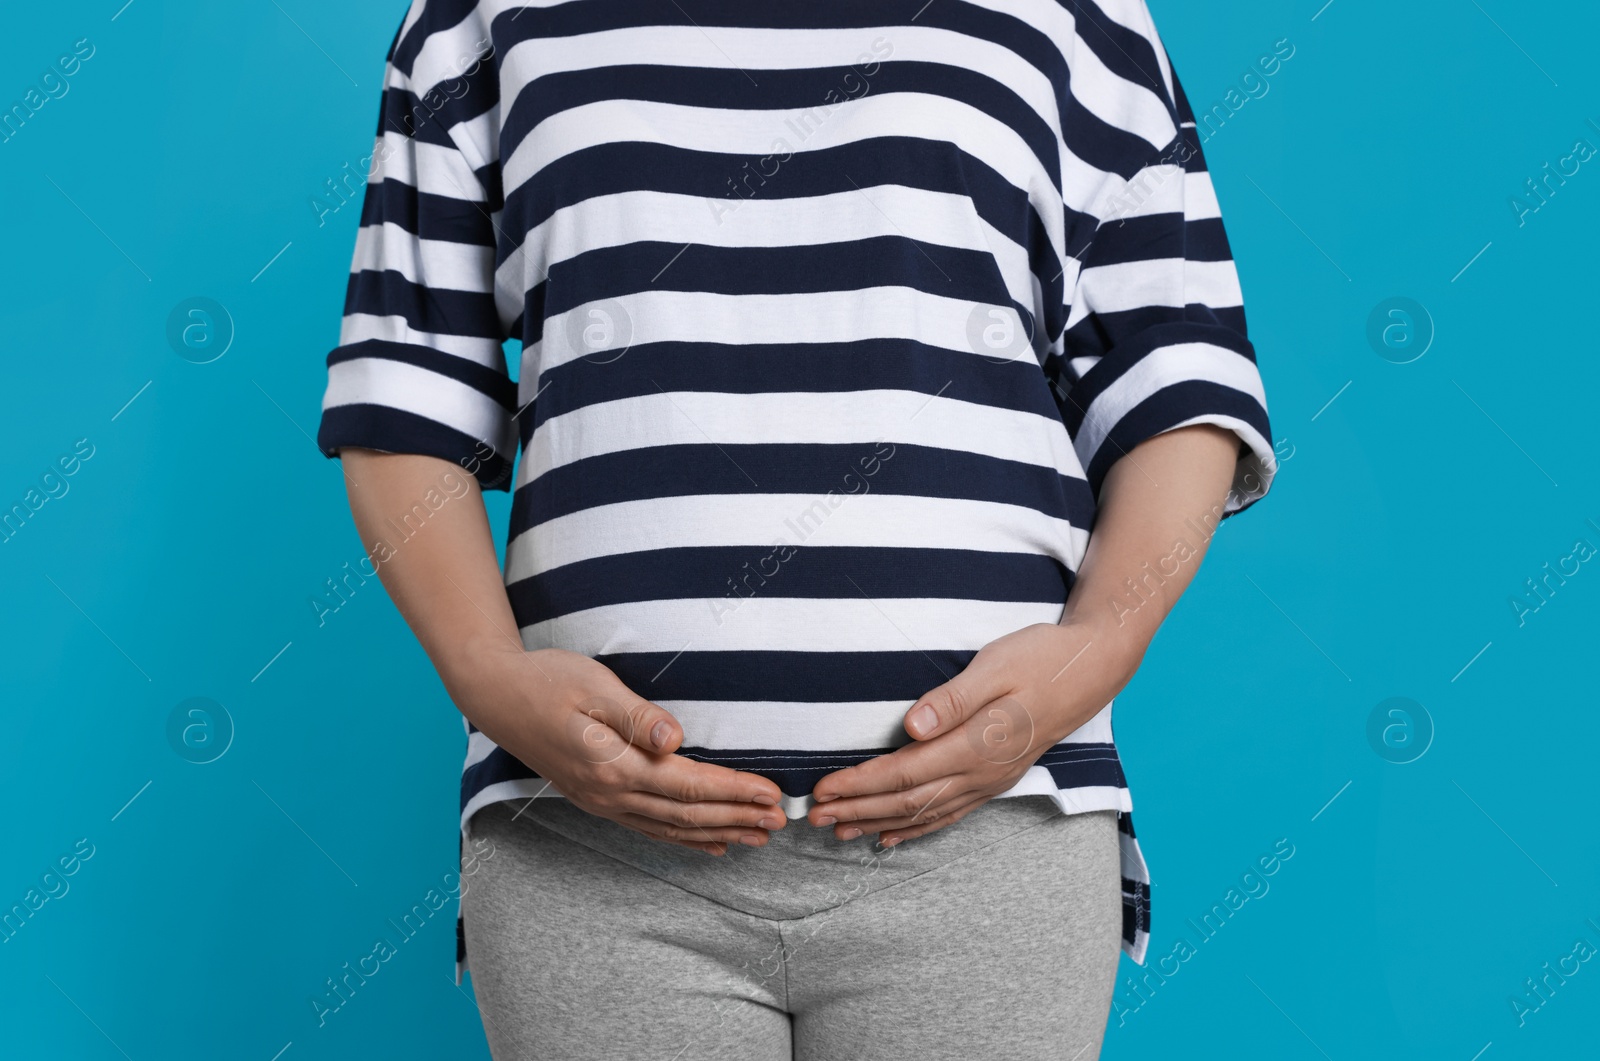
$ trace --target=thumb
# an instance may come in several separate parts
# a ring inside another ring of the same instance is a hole
[[[648,752],[659,754],[671,753],[682,744],[683,730],[677,719],[665,709],[634,694],[619,682],[614,694],[588,697],[578,705],[583,714],[613,730],[628,743]]]
[[[904,728],[915,740],[924,740],[948,732],[966,722],[987,703],[1007,691],[1000,671],[988,668],[975,668],[970,665],[953,678],[922,695],[907,712],[904,719]]]

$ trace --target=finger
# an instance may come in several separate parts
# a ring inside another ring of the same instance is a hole
[[[1036,760],[1045,749],[1034,745],[1045,736],[1027,705],[1015,696],[1003,695],[984,705],[959,728],[972,752],[984,762],[999,767],[1007,767],[1033,753],[1029,761]]]
[[[736,829],[733,839],[737,839],[737,832],[756,830],[775,830],[784,828],[786,817],[776,808],[745,802],[684,802],[647,791],[635,791],[623,795],[621,801],[623,810],[666,824],[686,829]]]
[[[584,716],[613,730],[627,743],[652,753],[671,753],[679,747],[683,738],[682,726],[672,714],[654,703],[636,696],[618,681],[617,695],[594,695],[576,705]],[[603,755],[617,753],[601,751],[605,744],[604,736],[587,729],[584,734],[585,747],[593,747]]]
[[[711,855],[724,855],[729,845],[726,843],[685,840],[675,840],[648,831],[644,829],[636,829],[635,831],[652,839],[664,843],[702,851]]]
[[[941,809],[937,816],[916,823],[878,822],[868,822],[863,832],[878,832],[880,843],[887,847],[891,847],[906,840],[942,829],[960,820],[993,797],[986,794],[981,794],[976,797],[951,809]]]
[[[725,847],[731,844],[744,844],[748,846],[764,846],[771,835],[764,829],[746,826],[714,827],[682,826],[632,812],[625,812],[614,819],[630,828],[660,840],[692,846],[708,845]]]
[[[911,823],[937,806],[965,796],[975,788],[971,779],[961,774],[952,774],[934,779],[905,790],[819,804],[808,812],[809,819],[817,826],[857,824],[874,820],[891,820]],[[862,826],[862,832],[870,831]]]
[[[702,851],[710,855],[719,856],[725,855],[728,845],[724,843],[717,843],[681,840],[674,840],[655,834],[643,829],[634,830],[660,842]]]
[[[957,736],[948,736],[943,740],[905,744],[893,751],[827,774],[812,789],[813,798],[821,805],[856,797],[906,791],[931,780],[958,773],[971,766],[974,758],[967,743]]]
[[[680,755],[671,755],[655,760],[643,775],[644,787],[663,796],[685,803],[716,802],[744,802],[773,807],[780,805],[783,793],[774,781],[756,774],[687,758]]]
[[[923,741],[946,732],[963,723],[988,702],[1010,691],[1005,668],[989,665],[981,652],[967,667],[950,680],[924,693],[907,711],[903,724],[906,731],[914,740]]]

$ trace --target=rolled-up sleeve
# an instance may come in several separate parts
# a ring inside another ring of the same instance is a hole
[[[348,283],[338,345],[327,356],[327,379],[317,440],[324,455],[335,458],[345,446],[441,457],[472,471],[484,489],[509,490],[516,449],[516,387],[509,377],[502,345],[512,325],[496,306],[496,218],[501,207],[497,158],[467,158],[454,130],[483,122],[480,112],[496,106],[489,63],[443,86],[417,71],[418,37],[426,37],[430,27],[419,0],[390,48],[381,100],[381,112]]]
[[[1189,106],[1174,73],[1172,106],[1178,129],[1173,139],[1115,181],[1099,210],[1099,221],[1079,260],[1079,270],[1070,294],[1057,387],[1065,397],[1062,409],[1073,444],[1096,498],[1111,465],[1141,442],[1160,433],[1191,424],[1210,423],[1232,430],[1241,442],[1232,485],[1221,516],[1237,513],[1265,495],[1276,472],[1264,387],[1246,325],[1239,280]]]

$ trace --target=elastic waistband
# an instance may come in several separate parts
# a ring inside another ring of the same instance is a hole
[[[1051,797],[1031,794],[992,799],[950,825],[885,849],[871,833],[847,842],[836,839],[832,827],[814,827],[805,820],[791,820],[761,848],[732,844],[722,857],[654,839],[611,820],[592,815],[563,798],[549,796],[490,805],[477,813],[495,818],[496,840],[546,848],[547,857],[557,857],[563,841],[576,843],[705,898],[752,915],[775,920],[788,920],[816,914],[972,854],[1025,830],[1065,815]],[[1115,819],[1114,811],[1069,817]],[[1102,823],[1085,820],[1079,827],[1089,829]]]

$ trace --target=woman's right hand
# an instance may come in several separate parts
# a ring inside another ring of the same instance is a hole
[[[458,709],[499,746],[517,758],[578,807],[661,840],[721,855],[729,842],[764,846],[772,831],[786,825],[780,788],[768,778],[674,754],[683,739],[682,727],[669,712],[632,692],[607,666],[579,653],[554,648],[529,651],[500,637],[478,642],[447,684]]]
[[[779,787],[767,778],[673,754],[684,738],[681,726],[668,712],[633,693],[608,667],[582,654],[558,649],[524,650],[476,477],[452,462],[432,455],[340,448],[353,515],[362,540],[373,543],[372,558],[384,587],[428,654],[458,709],[479,729],[582,809],[662,840],[723,855],[729,842],[766,843],[771,830],[786,825]],[[395,528],[414,525],[412,532],[396,539]]]

